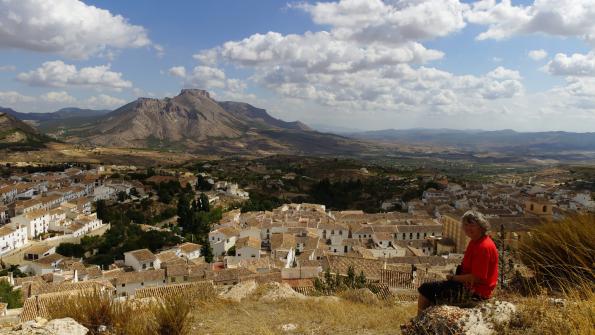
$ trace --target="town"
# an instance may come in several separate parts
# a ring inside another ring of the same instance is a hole
[[[307,203],[284,203],[266,210],[248,211],[240,205],[250,200],[250,193],[233,182],[219,179],[208,173],[183,170],[143,168],[134,166],[64,165],[50,167],[6,166],[0,184],[0,261],[2,278],[19,296],[9,304],[2,302],[2,317],[25,321],[40,316],[51,300],[92,287],[109,290],[115,298],[162,295],[170,291],[225,287],[248,281],[284,283],[300,294],[315,294],[325,276],[357,276],[375,292],[404,300],[415,300],[417,287],[426,282],[445,278],[460,262],[468,240],[461,228],[461,214],[472,207],[488,217],[493,228],[491,234],[501,250],[501,277],[504,284],[512,280],[520,265],[515,263],[515,251],[520,241],[540,224],[577,213],[595,211],[595,203],[589,190],[571,189],[561,182],[563,171],[547,169],[523,183],[509,175],[490,183],[453,183],[444,175],[426,177],[431,184],[417,199],[387,199],[380,204],[383,211],[367,213],[359,209],[333,210],[323,204]],[[139,241],[118,240],[120,227],[127,227],[123,234],[139,234]],[[283,174],[286,180],[298,178],[298,174]],[[400,211],[392,210],[397,204]]]

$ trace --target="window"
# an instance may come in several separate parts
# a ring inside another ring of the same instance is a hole
[[[142,265],[142,269],[146,269],[147,267],[147,265],[143,263]]]
[[[543,206],[542,210],[544,213],[547,212],[547,206]]]
[[[409,233],[409,238],[410,240],[413,239],[413,233]]]
[[[418,231],[416,235],[417,239],[420,239],[420,234]]]
[[[402,233],[402,239],[405,240],[406,238],[406,233]]]
[[[141,286],[144,286],[144,282],[141,282]]]
[[[153,267],[154,266],[152,261],[151,263],[150,261],[150,265],[148,266]]]
[[[339,235],[342,235],[342,230],[339,230]]]
[[[125,287],[125,283],[123,283],[122,282],[121,287]]]

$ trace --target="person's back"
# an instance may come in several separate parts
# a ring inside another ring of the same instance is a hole
[[[485,299],[490,297],[497,284],[498,276],[498,251],[494,242],[489,236],[485,235],[481,239],[474,241],[470,241],[465,252],[462,264],[462,273],[467,274],[472,273],[477,279],[471,284],[467,285],[470,290]]]

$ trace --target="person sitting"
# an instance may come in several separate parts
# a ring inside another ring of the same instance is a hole
[[[425,283],[418,288],[419,295],[418,300],[418,316],[424,309],[437,304],[450,304],[463,305],[467,303],[489,299],[497,283],[498,273],[498,251],[492,239],[485,233],[490,229],[490,225],[486,218],[479,212],[471,210],[465,213],[461,219],[465,235],[471,239],[465,251],[463,260],[455,275],[448,275],[446,281]]]

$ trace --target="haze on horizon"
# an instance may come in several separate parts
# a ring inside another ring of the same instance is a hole
[[[299,120],[311,125],[364,130],[381,129],[434,128],[535,131],[554,130],[595,132],[595,2],[590,0],[461,1],[457,0],[353,0],[282,2],[273,0],[243,1],[219,0],[159,2],[144,2],[56,0],[7,0],[0,4],[0,105],[21,112],[50,112],[69,106],[97,109],[114,109],[141,96],[158,98],[177,95],[181,88],[201,88],[209,91],[216,100],[243,101],[268,110],[271,115],[288,121]]]

